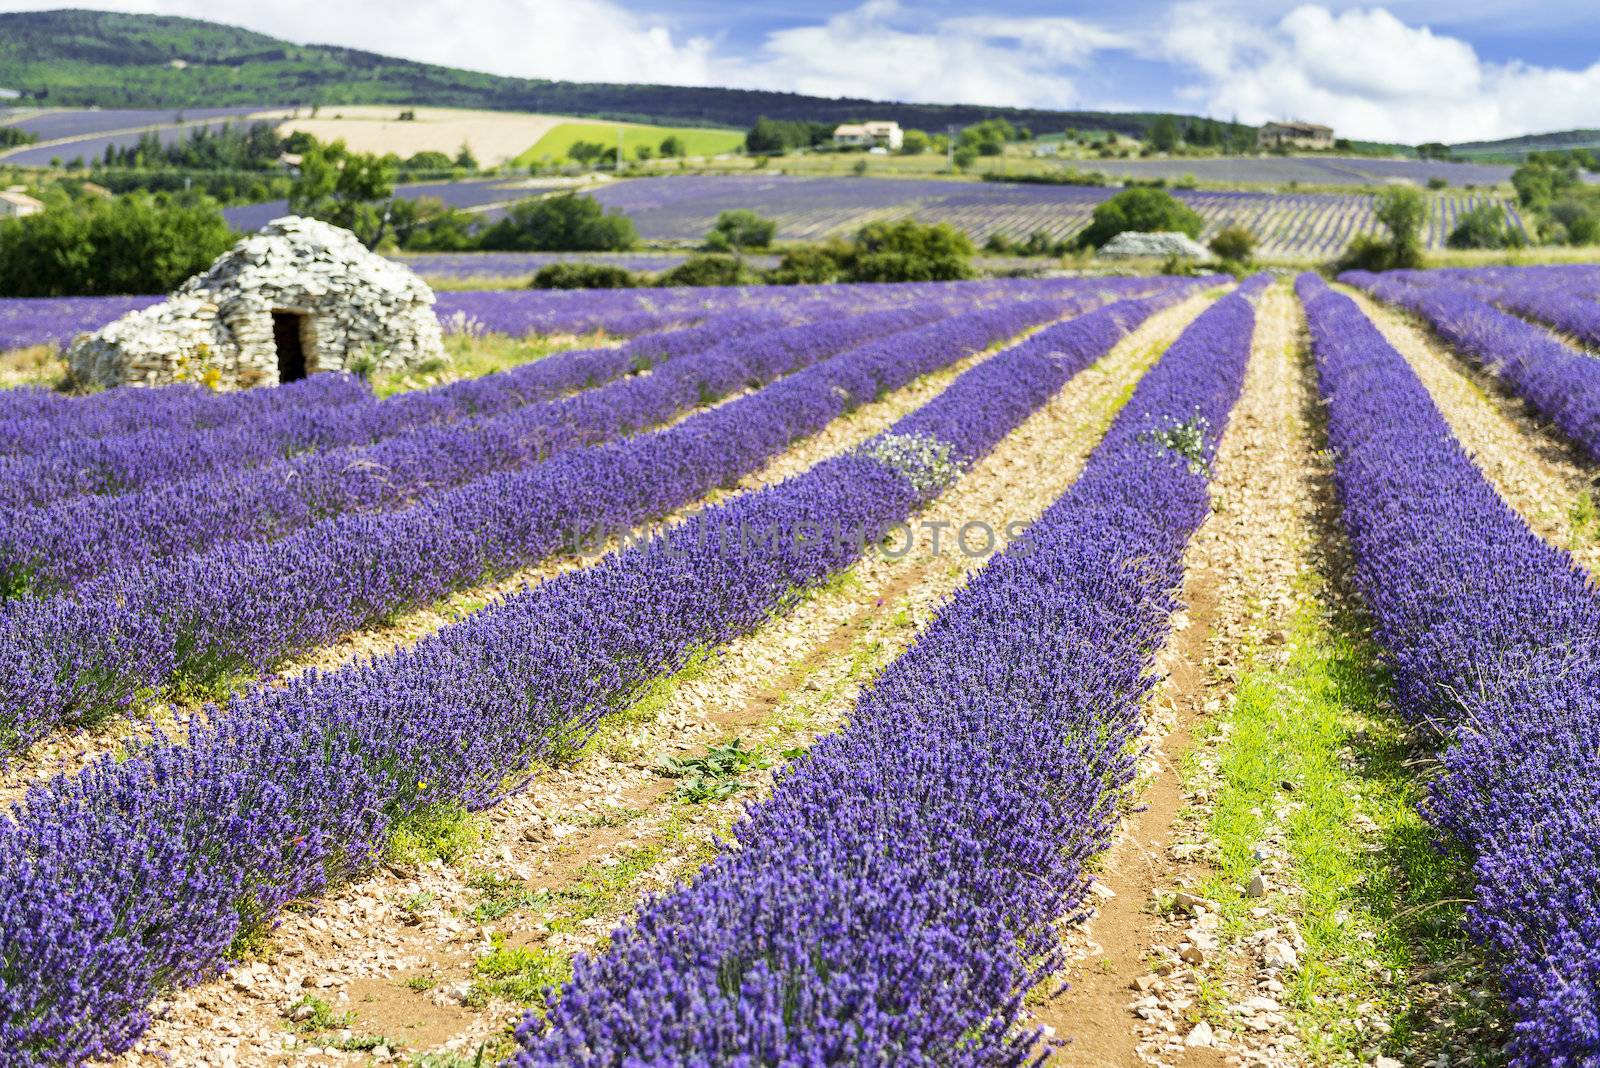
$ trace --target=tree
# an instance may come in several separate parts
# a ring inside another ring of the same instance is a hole
[[[1177,123],[1171,115],[1160,115],[1150,125],[1147,131],[1147,141],[1152,148],[1160,152],[1170,152],[1177,146],[1179,138]]]
[[[1391,267],[1415,267],[1421,264],[1420,230],[1427,216],[1427,201],[1419,191],[1405,186],[1390,186],[1380,191],[1374,198],[1374,214],[1378,222],[1387,229],[1392,256]]]
[[[781,155],[790,147],[782,124],[761,115],[746,134],[745,143],[746,152],[751,155]]]
[[[455,167],[470,171],[475,171],[479,168],[479,164],[468,143],[464,140],[454,161]]]
[[[1215,235],[1209,244],[1210,250],[1223,261],[1241,264],[1249,263],[1257,243],[1255,235],[1247,228],[1235,222],[1223,228]]]
[[[603,159],[607,153],[607,147],[602,143],[579,140],[574,142],[567,150],[566,155],[572,161],[586,166]]]
[[[565,193],[554,196],[524,200],[512,205],[505,216],[484,232],[480,244],[485,249],[523,251],[612,251],[629,249],[638,238],[631,220],[619,212],[606,212],[591,196]]]
[[[1522,207],[1535,211],[1546,210],[1559,195],[1578,186],[1580,181],[1577,164],[1569,158],[1558,161],[1545,155],[1535,154],[1513,172],[1511,179]]]
[[[424,150],[416,153],[404,161],[401,168],[406,171],[432,171],[449,170],[453,165],[451,157],[442,152],[435,150]]]
[[[1080,248],[1100,248],[1118,234],[1126,231],[1143,232],[1181,232],[1192,238],[1198,237],[1204,226],[1204,221],[1197,213],[1162,189],[1142,187],[1125,189],[1095,207],[1089,226],[1079,236],[1077,243]]]
[[[388,224],[387,207],[393,195],[393,181],[398,162],[396,157],[350,152],[342,139],[328,144],[315,144],[302,154],[300,172],[292,185],[288,205],[291,213],[317,218],[352,231],[369,248],[375,248],[386,236]]]
[[[931,145],[931,139],[927,133],[919,129],[907,129],[903,132],[900,153],[904,155],[918,155],[927,152]]]
[[[635,157],[641,162],[650,160],[654,157],[655,151],[653,147],[647,144],[642,144],[635,147]]]
[[[706,247],[714,251],[722,251],[769,247],[776,235],[777,223],[746,209],[731,209],[720,213],[707,238]]]
[[[1592,197],[1567,196],[1554,203],[1549,210],[1550,219],[1561,229],[1556,236],[1564,238],[1567,244],[1578,246],[1596,244],[1600,239],[1600,214]]]
[[[680,158],[687,155],[684,141],[676,135],[669,135],[661,141],[658,149],[660,156],[664,158]]]
[[[975,154],[991,156],[1001,154],[1006,143],[1017,138],[1017,129],[1005,119],[987,119],[966,127],[960,132],[957,144],[959,149],[964,147],[972,149]]]
[[[52,206],[43,213],[0,221],[0,296],[62,296],[159,293],[169,291],[206,268],[236,240],[215,201],[205,196],[138,193],[109,200],[97,197]]]
[[[400,248],[415,251],[463,251],[476,247],[477,239],[473,231],[477,220],[476,216],[450,207],[437,197],[421,197],[414,199],[396,199],[390,207],[390,227]]]
[[[969,145],[964,145],[956,148],[952,154],[952,161],[956,169],[963,172],[970,168],[976,160],[978,155],[977,149]]]

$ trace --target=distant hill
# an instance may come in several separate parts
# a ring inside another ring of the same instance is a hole
[[[1519,162],[1525,159],[1529,152],[1574,149],[1600,149],[1600,129],[1577,129],[1521,136],[1502,140],[1469,142],[1449,146],[1456,156],[1478,160],[1502,162]]]
[[[931,131],[999,116],[1043,134],[1067,129],[1109,130],[1138,137],[1158,114],[891,103],[722,88],[570,82],[512,78],[400,59],[343,47],[294,44],[240,28],[188,18],[68,9],[0,14],[0,88],[20,91],[23,106],[148,108],[247,105],[413,104],[547,112],[621,120],[745,127],[759,117],[830,122],[882,118]]]

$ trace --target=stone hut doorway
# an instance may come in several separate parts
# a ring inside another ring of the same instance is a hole
[[[271,313],[280,384],[304,379],[308,372],[304,340],[306,316],[298,312],[274,309]]]

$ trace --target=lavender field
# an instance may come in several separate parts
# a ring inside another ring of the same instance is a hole
[[[196,386],[0,390],[0,804],[0,1065],[362,1063],[557,1065],[961,1062],[989,1065],[1145,1048],[1173,1061],[1197,1047],[1262,1065],[1308,1044],[1339,1043],[1350,1061],[1588,1066],[1600,1052],[1600,946],[1600,549],[1593,492],[1600,474],[1600,267],[1581,266],[1285,276],[1013,278],[944,283],[439,293],[437,312],[451,332],[567,339],[504,369],[385,396],[343,372],[229,393]],[[0,302],[0,347],[43,343],[150,298]],[[688,226],[705,179],[623,182],[605,191]],[[976,226],[1040,205],[986,200],[990,187],[924,183]],[[825,227],[888,182],[818,184],[821,207],[785,225]],[[527,272],[536,257],[411,257],[423,271]],[[781,199],[794,184],[733,178]]]
[[[809,240],[850,233],[868,221],[912,217],[927,222],[948,221],[981,242],[996,233],[1019,239],[1039,230],[1059,239],[1072,236],[1086,225],[1094,207],[1116,191],[1102,188],[929,180],[826,177],[769,176],[690,176],[627,180],[593,190],[596,199],[629,215],[646,239],[688,241],[703,237],[719,211],[738,206],[777,220],[780,239]],[[1357,234],[1379,232],[1369,195],[1291,194],[1175,190],[1173,194],[1201,214],[1207,223],[1206,236],[1235,221],[1249,227],[1259,238],[1262,257],[1294,259],[1332,258]],[[1523,225],[1514,203],[1499,196],[1451,191],[1431,197],[1424,238],[1428,248],[1441,248],[1459,216],[1484,201],[1501,206],[1514,226]]]

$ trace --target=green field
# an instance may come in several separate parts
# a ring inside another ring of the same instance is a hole
[[[640,146],[658,149],[662,139],[674,134],[684,143],[686,153],[691,156],[709,156],[732,151],[742,144],[745,136],[743,130],[623,124],[596,122],[571,122],[555,126],[535,144],[512,161],[515,165],[526,166],[543,161],[564,159],[572,145],[580,141],[597,142],[609,148],[616,146],[618,128],[623,131],[624,159],[633,157],[635,149]]]

